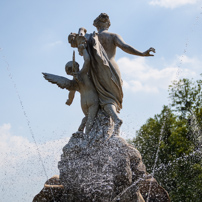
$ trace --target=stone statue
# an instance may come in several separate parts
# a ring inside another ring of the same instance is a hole
[[[70,91],[69,95],[69,99],[67,100],[66,104],[70,105],[72,103],[74,96],[75,91],[81,92],[80,93],[81,97],[81,107],[85,116],[82,121],[81,125],[79,126],[78,131],[79,131],[83,132],[85,125],[86,127],[85,132],[87,135],[90,131],[92,127],[94,120],[95,117],[97,113],[99,105],[98,96],[97,92],[92,82],[89,78],[87,73],[88,73],[90,65],[90,58],[87,51],[84,46],[81,46],[79,50],[83,56],[84,60],[83,68],[79,71],[79,64],[73,60],[73,61],[68,62],[65,67],[66,73],[69,75],[71,75],[75,78],[72,80],[70,80],[64,77],[46,73],[43,73],[45,79],[54,84],[57,84],[60,88],[64,89],[64,88]]]
[[[110,115],[115,124],[114,128],[115,134],[119,134],[119,129],[123,121],[119,118],[117,113],[121,110],[122,106],[122,102],[123,96],[121,74],[119,68],[115,60],[117,46],[127,53],[140,56],[154,56],[150,52],[155,52],[155,48],[151,48],[144,52],[140,52],[124,42],[122,38],[117,34],[112,33],[108,32],[110,24],[109,16],[105,13],[101,13],[94,21],[93,25],[97,28],[98,33],[90,34],[86,34],[86,30],[84,28],[80,28],[79,33],[82,29],[83,36],[85,34],[87,41],[87,49],[91,59],[90,75],[98,93],[100,106]],[[70,43],[72,47],[77,47],[76,33],[71,33],[68,38]]]
[[[102,46],[104,50],[103,51],[101,47],[99,50],[101,51],[105,54],[107,54],[106,58],[110,68],[109,68],[104,71],[110,71],[113,67],[114,71],[114,75],[117,79],[120,82],[114,82],[113,76],[109,75],[106,79],[110,80],[110,93],[116,98],[113,102],[109,103],[107,103],[101,99],[102,101],[101,103],[105,104],[104,109],[110,113],[112,114],[112,118],[113,118],[115,122],[118,118],[116,112],[118,112],[122,107],[122,100],[123,96],[122,89],[122,85],[121,74],[118,66],[115,60],[116,50],[117,47],[121,48],[124,52],[135,55],[142,56],[154,56],[149,52],[155,52],[155,48],[151,48],[144,52],[141,52],[135,49],[131,46],[125,43],[122,38],[117,34],[113,34],[115,33],[108,32],[108,30],[111,24],[110,23],[109,17],[106,13],[101,13],[94,21],[93,25],[96,27],[98,32],[95,37],[95,42],[99,42]],[[119,93],[115,92],[117,91],[117,85],[119,89]],[[96,87],[96,82],[95,85]]]
[[[115,60],[117,46],[127,53],[140,56],[153,56],[150,52],[155,52],[155,48],[151,48],[144,52],[140,52],[124,42],[122,38],[116,34],[108,32],[110,24],[109,16],[102,12],[94,21],[94,25],[97,29],[98,33],[87,34],[86,28],[80,28],[78,33],[72,33],[68,36],[68,40],[72,47],[78,48],[78,52],[84,59],[83,67],[79,72],[79,65],[75,61],[75,56],[73,56],[73,61],[68,62],[65,67],[66,73],[73,76],[73,80],[51,74],[43,73],[44,77],[50,82],[56,84],[61,88],[70,90],[66,104],[69,105],[73,102],[75,91],[81,92],[81,106],[85,116],[77,132],[72,135],[68,143],[63,147],[63,151],[58,166],[60,173],[60,177],[54,177],[55,182],[51,184],[47,183],[40,193],[35,197],[33,202],[41,202],[43,201],[52,202],[56,200],[63,202],[89,202],[93,201],[100,202],[170,202],[169,196],[166,190],[162,188],[152,176],[148,174],[139,151],[119,136],[119,132],[122,122],[118,115],[122,107],[122,102],[123,96],[121,74],[118,66]],[[85,127],[85,133],[82,132]]]

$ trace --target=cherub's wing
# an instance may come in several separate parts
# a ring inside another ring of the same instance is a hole
[[[79,87],[76,81],[74,80],[70,80],[64,77],[51,74],[47,73],[41,73],[43,74],[45,79],[54,84],[57,84],[60,88],[64,89],[65,88],[69,90],[79,90]]]

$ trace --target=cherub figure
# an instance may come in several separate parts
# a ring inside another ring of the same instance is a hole
[[[99,102],[98,95],[93,83],[90,79],[88,75],[89,70],[90,66],[90,58],[88,53],[84,46],[83,46],[79,48],[80,55],[83,55],[84,61],[83,67],[79,72],[79,64],[73,60],[73,61],[68,62],[65,67],[66,73],[73,76],[73,80],[70,80],[64,77],[46,73],[43,73],[45,79],[54,84],[57,84],[60,88],[69,90],[69,98],[66,103],[66,104],[71,105],[72,102],[74,97],[75,91],[79,92],[81,96],[81,107],[85,116],[82,121],[80,127],[79,125],[78,131],[83,131],[85,127],[85,133],[88,134],[92,128],[95,117],[96,117],[99,106]]]

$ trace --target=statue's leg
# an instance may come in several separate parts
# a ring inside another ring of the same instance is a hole
[[[82,131],[82,133],[84,129],[87,121],[87,116],[85,116],[82,120],[82,121],[78,129],[78,131]]]
[[[86,128],[85,133],[88,134],[89,134],[89,133],[92,128],[94,121],[95,118],[97,114],[99,106],[96,102],[95,104],[91,105],[88,110],[88,114],[86,124]]]
[[[119,118],[117,113],[116,108],[113,104],[108,104],[104,106],[104,109],[109,116],[111,116],[111,117],[114,122],[114,134],[117,135],[119,134],[119,131],[122,124],[122,120]]]

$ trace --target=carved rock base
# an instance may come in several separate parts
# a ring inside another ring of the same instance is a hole
[[[143,202],[147,201],[148,194],[150,189],[150,198],[147,202],[171,202],[167,193],[161,186],[160,187],[154,178],[150,177],[147,173],[140,154],[133,146],[127,143],[124,139],[119,136],[112,135],[113,125],[109,117],[100,109],[97,116],[92,129],[89,135],[85,135],[84,133],[80,132],[73,134],[67,145],[64,146],[61,161],[57,164],[60,172],[60,182],[64,188],[62,194],[59,191],[60,197],[57,202],[59,201],[64,202],[112,202]],[[52,198],[44,201],[50,202],[54,201],[53,196]]]

